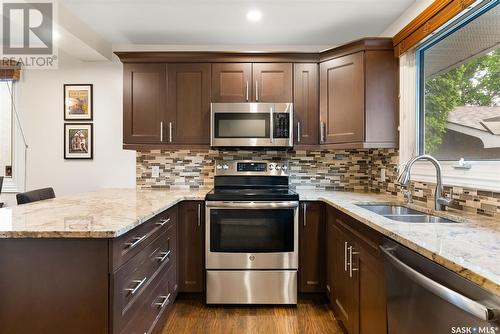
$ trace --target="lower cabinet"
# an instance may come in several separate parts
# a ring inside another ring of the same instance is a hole
[[[301,202],[299,212],[299,292],[304,293],[323,293],[325,290],[325,232],[324,209],[324,204],[320,202]]]
[[[204,248],[205,244],[204,201],[184,201],[179,204],[179,292],[200,293],[205,290],[205,264],[204,260],[205,250]]]
[[[381,236],[350,217],[329,206],[326,208],[327,266],[327,275],[326,284],[327,296],[338,319],[348,334],[385,334],[387,330],[385,290],[383,264],[383,260],[377,246],[381,244]]]

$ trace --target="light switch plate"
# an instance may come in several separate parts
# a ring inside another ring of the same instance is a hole
[[[159,166],[152,166],[152,172],[151,170],[152,177],[155,177],[156,178],[160,176],[160,170]]]

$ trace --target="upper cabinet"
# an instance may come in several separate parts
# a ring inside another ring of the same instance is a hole
[[[331,51],[320,64],[320,144],[328,144],[333,148],[366,148],[397,147],[397,123],[398,119],[397,96],[397,59],[394,58],[391,44],[384,39],[374,39],[369,43],[363,40],[351,44]]]
[[[253,97],[255,102],[280,102],[287,103],[292,101],[292,63],[255,63],[253,66]]]
[[[167,104],[165,122],[167,127],[166,131],[168,139],[168,143],[179,144],[209,144],[210,140],[209,135],[209,128],[210,120],[209,116],[211,96],[210,94],[211,80],[211,65],[207,63],[183,63],[179,64],[168,64]]]
[[[139,64],[131,63],[129,64],[124,64],[123,115],[123,139],[124,143],[144,143],[149,144],[160,143],[163,135],[165,104],[166,70],[166,65],[153,63],[147,64]]]
[[[252,96],[252,63],[214,63],[212,66],[212,102],[249,102]]]
[[[319,71],[317,63],[294,63],[293,90],[294,114],[294,145],[318,145],[319,103]]]
[[[212,66],[212,102],[292,102],[292,63],[214,63]]]

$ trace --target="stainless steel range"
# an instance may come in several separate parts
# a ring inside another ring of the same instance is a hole
[[[242,161],[216,162],[215,175],[215,187],[206,197],[206,258],[207,280],[207,304],[297,304],[298,232],[298,194],[289,189],[288,162]]]

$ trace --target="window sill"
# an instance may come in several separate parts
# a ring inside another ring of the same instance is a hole
[[[443,185],[465,187],[475,189],[499,192],[500,190],[500,162],[480,162],[472,163],[471,169],[466,170],[453,168],[457,165],[457,162],[445,161],[447,162],[440,162],[442,166]],[[412,180],[421,182],[436,183],[436,172],[433,166],[424,162],[417,162],[412,169]]]

